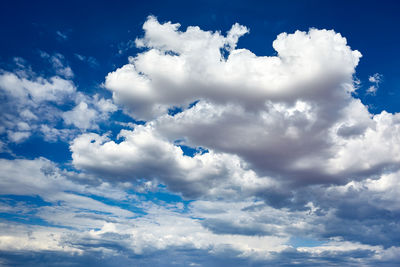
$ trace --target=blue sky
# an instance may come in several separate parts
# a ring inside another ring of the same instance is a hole
[[[137,1],[61,1],[15,1],[2,4],[0,15],[0,102],[0,266],[9,266],[285,266],[396,266],[400,264],[400,197],[400,159],[399,70],[395,64],[400,60],[397,5],[396,1],[228,1],[148,1],[144,3]]]

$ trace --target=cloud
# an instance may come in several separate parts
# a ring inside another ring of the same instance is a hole
[[[63,55],[58,53],[56,53],[52,56],[47,53],[43,51],[40,51],[40,56],[43,58],[48,60],[52,65],[57,75],[59,75],[68,79],[69,78],[73,78],[74,75],[72,70],[69,66],[64,63],[65,59]]]
[[[89,109],[87,104],[84,102],[80,102],[73,110],[65,112],[63,115],[63,118],[66,124],[72,124],[79,128],[86,130],[86,129],[93,128],[97,128],[97,124],[92,123],[96,118],[96,111],[92,109]]]
[[[219,104],[233,102],[251,110],[263,109],[266,101],[292,102],[301,97],[325,99],[330,95],[346,94],[342,84],[348,83],[347,89],[351,91],[352,75],[361,55],[358,51],[353,51],[347,46],[344,38],[332,31],[320,31],[312,29],[309,33],[297,32],[291,35],[281,34],[273,44],[278,53],[277,57],[258,57],[246,49],[234,49],[238,38],[248,31],[242,26],[234,25],[225,38],[218,32],[206,32],[197,27],[190,27],[184,32],[178,31],[179,24],[159,24],[154,17],[150,17],[144,25],[145,34],[144,38],[136,40],[137,45],[149,49],[130,59],[131,63],[109,74],[106,78],[105,87],[112,91],[115,101],[128,105],[133,116],[138,119],[151,119],[164,113],[172,106],[186,107],[192,102],[203,99]],[[225,61],[220,52],[225,49],[229,54]]]
[[[110,182],[135,182],[145,180],[166,185],[168,189],[194,200],[188,208],[202,228],[221,238],[233,235],[259,238],[273,236],[283,237],[280,252],[263,251],[268,259],[261,257],[256,246],[253,254],[235,246],[229,248],[255,259],[262,259],[268,262],[281,262],[285,254],[306,264],[333,262],[339,254],[344,256],[346,264],[356,264],[362,258],[369,259],[364,263],[379,261],[398,241],[398,217],[397,198],[391,193],[398,187],[400,115],[386,112],[371,114],[363,103],[352,94],[357,90],[357,82],[353,77],[361,54],[348,46],[345,38],[333,31],[312,29],[307,32],[283,33],[272,44],[278,56],[268,57],[257,56],[245,49],[236,49],[237,39],[249,30],[236,23],[225,37],[219,32],[206,32],[197,27],[189,27],[184,31],[179,31],[179,24],[161,23],[150,16],[144,25],[145,36],[136,40],[136,45],[145,49],[130,59],[130,63],[107,75],[105,85],[113,94],[113,99],[125,107],[125,112],[134,118],[146,120],[145,124],[121,131],[117,140],[105,135],[85,134],[78,137],[71,144],[73,163],[76,168],[95,174]],[[315,248],[308,246],[293,248],[290,239],[295,238],[315,240],[324,244]],[[182,146],[193,147],[194,155],[185,155]],[[169,113],[176,107],[177,112]]]
[[[82,131],[89,129],[99,130],[98,123],[106,121],[109,117],[111,113],[115,112],[117,108],[110,99],[103,98],[98,95],[90,96],[78,91],[74,83],[71,79],[73,75],[72,71],[69,67],[64,65],[64,57],[58,53],[53,56],[41,51],[41,56],[53,63],[53,69],[58,75],[47,77],[41,76],[34,72],[25,60],[19,58],[15,58],[17,69],[13,71],[0,70],[0,95],[4,100],[1,107],[0,126],[0,134],[3,135],[3,144],[12,143],[19,143],[23,142],[31,136],[37,134],[43,137],[46,141],[53,142],[59,140],[68,141],[79,133],[75,127]],[[70,110],[65,110],[69,105],[73,105],[75,101],[76,106]],[[74,127],[64,127],[72,125]],[[64,125],[61,124],[64,119]]]
[[[67,111],[62,114],[62,118],[67,125],[73,125],[78,128],[84,131],[91,129],[99,129],[98,123],[99,123],[108,119],[111,113],[115,112],[117,108],[110,99],[100,98],[97,94],[92,97],[89,97],[83,94],[77,94],[75,101],[79,103],[71,110]]]
[[[361,54],[347,45],[346,39],[334,31],[311,29],[307,32],[281,33],[273,43],[277,56],[257,56],[247,49],[235,49],[239,37],[248,32],[246,27],[235,24],[225,37],[219,32],[202,31],[199,27],[188,27],[185,32],[179,30],[180,25],[168,22],[161,25],[155,17],[149,17],[143,26],[145,33],[143,38],[136,39],[136,45],[146,49],[130,59],[130,63],[107,75],[105,87],[111,91],[116,102],[125,106],[125,111],[135,119],[148,119],[146,127],[174,151],[173,143],[179,140],[186,146],[207,148],[212,154],[224,153],[239,158],[241,164],[255,172],[258,177],[268,177],[293,186],[301,186],[309,184],[343,184],[355,179],[363,179],[377,175],[399,164],[397,138],[399,126],[397,114],[383,113],[374,115],[369,113],[367,108],[350,94],[357,89],[353,77]],[[180,178],[179,168],[166,168],[153,157],[148,157],[140,165],[151,164],[153,172],[139,173],[144,177],[157,177],[160,167],[163,171],[163,181],[178,179],[183,182],[191,177]],[[104,142],[97,148],[104,159],[109,158],[103,148],[140,143],[143,136],[136,131],[123,131],[120,135],[131,140],[117,145],[112,142]],[[85,151],[73,145],[72,149],[75,166],[82,168],[93,166],[110,174],[113,168],[99,166],[98,160],[85,159],[85,166],[80,161]],[[122,163],[136,155],[147,154],[133,146],[125,149],[131,154],[116,153],[112,157]],[[177,106],[183,111],[173,116],[168,115],[168,110]],[[172,166],[183,165],[186,157],[176,157]],[[85,147],[89,150],[96,146],[87,139],[86,145],[80,142],[80,147]],[[125,179],[137,177],[135,172],[125,171]],[[226,57],[220,51],[225,49]],[[119,168],[118,177],[123,168]]]
[[[27,103],[30,97],[34,103],[38,103],[46,101],[50,101],[59,102],[65,97],[72,93],[76,90],[72,82],[61,78],[57,76],[50,77],[49,79],[45,79],[41,77],[38,77],[32,81],[24,77],[21,77],[13,73],[8,72],[4,71],[1,75],[1,87],[3,92],[7,93],[10,97],[17,98],[22,98]]]
[[[374,262],[378,264],[386,261],[391,264],[398,262],[396,256],[397,232],[393,218],[378,215],[373,221],[343,216],[338,213],[336,207],[346,207],[354,211],[354,207],[343,203],[355,203],[355,199],[360,199],[357,209],[367,211],[372,204],[375,208],[374,212],[384,209],[398,212],[398,197],[393,198],[398,186],[397,174],[385,176],[378,180],[370,180],[338,186],[314,188],[310,200],[314,201],[316,206],[310,204],[306,210],[290,210],[271,207],[261,200],[250,197],[237,200],[231,198],[196,200],[184,205],[180,200],[171,203],[157,202],[156,198],[146,200],[123,186],[101,182],[86,184],[81,174],[61,170],[53,163],[45,159],[27,160],[1,160],[0,161],[2,211],[9,214],[19,214],[42,220],[41,225],[9,221],[1,226],[0,242],[1,258],[11,265],[22,260],[26,262],[37,260],[47,253],[53,253],[41,260],[45,263],[55,255],[60,256],[65,264],[74,262],[78,265],[85,261],[96,262],[95,258],[103,258],[108,262],[115,258],[134,264],[151,261],[158,262],[169,256],[178,255],[187,262],[210,266],[232,262],[241,267],[245,261],[259,264],[291,264],[295,261],[303,263],[333,264],[339,260],[346,265],[361,261],[367,265]],[[292,246],[290,242],[292,236],[322,240],[318,246]],[[26,197],[10,201],[14,195],[20,195]],[[27,196],[37,198],[30,203]],[[386,238],[392,238],[393,246]],[[374,239],[369,237],[374,230]],[[178,258],[176,264],[183,264]]]
[[[137,126],[134,131],[123,130],[118,137],[124,140],[118,143],[111,140],[105,135],[101,136],[93,133],[84,134],[73,140],[71,147],[73,162],[76,167],[89,170],[113,181],[133,181],[143,179],[153,179],[161,181],[177,191],[189,196],[196,196],[211,193],[212,188],[217,188],[217,184],[223,184],[228,179],[235,175],[234,170],[246,172],[239,167],[240,162],[236,157],[222,154],[216,154],[212,152],[203,154],[199,153],[192,157],[184,155],[182,149],[177,145],[172,144],[157,135],[150,126]]]
[[[97,60],[96,59],[96,58],[90,56],[86,56],[76,53],[74,54],[77,59],[83,62],[87,62],[92,68],[95,68],[99,66],[99,64]]]
[[[2,103],[0,120],[3,130],[0,126],[0,133],[7,133],[7,139],[12,142],[18,143],[23,141],[33,133],[37,132],[41,133],[41,124],[46,124],[45,128],[52,124],[58,119],[60,112],[56,105],[61,105],[70,101],[76,91],[76,87],[72,81],[63,78],[59,76],[53,76],[49,78],[40,77],[33,73],[29,71],[20,70],[15,73],[4,71],[0,72],[0,95],[6,101]],[[45,136],[47,132],[42,132]]]
[[[382,81],[383,75],[379,74],[380,73],[375,73],[375,74],[371,76],[370,75],[368,79],[370,83],[372,83],[375,85],[371,85],[367,90],[366,93],[370,95],[375,95],[379,88],[379,86]]]
[[[68,38],[68,33],[70,33],[70,31],[64,31],[64,32],[57,30],[56,33],[58,39],[62,41],[66,41]]]

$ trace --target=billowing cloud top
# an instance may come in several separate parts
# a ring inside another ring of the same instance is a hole
[[[278,56],[268,57],[260,57],[245,49],[235,49],[239,38],[249,30],[235,23],[225,37],[218,32],[206,32],[197,27],[188,27],[185,32],[179,31],[179,24],[165,23],[161,24],[153,17],[149,17],[143,27],[145,34],[143,38],[135,40],[137,45],[146,50],[130,60],[130,63],[111,73],[106,78],[105,86],[112,91],[115,101],[129,105],[131,113],[135,118],[149,120],[161,115],[173,106],[185,107],[196,100],[205,100],[217,104],[233,103],[254,111],[264,110],[266,101],[290,103],[300,99],[322,101],[351,90],[352,75],[361,55],[358,51],[352,51],[346,44],[346,39],[333,31],[311,29],[308,33],[298,31],[293,34],[280,34],[273,44]],[[351,85],[345,87],[346,82]]]

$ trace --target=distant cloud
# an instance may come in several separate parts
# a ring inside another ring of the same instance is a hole
[[[50,55],[47,53],[43,51],[39,51],[41,57],[48,60],[52,65],[56,73],[57,74],[64,77],[68,79],[73,77],[74,75],[72,69],[67,65],[66,65],[64,56],[62,54],[56,53],[54,55]]]
[[[210,266],[216,261],[223,265],[231,261],[230,266],[243,266],[243,262],[255,262],[262,265],[315,261],[328,264],[338,261],[346,265],[386,261],[392,263],[399,260],[398,254],[399,248],[395,246],[398,234],[396,227],[390,228],[387,220],[381,216],[363,221],[348,217],[344,219],[334,213],[317,209],[303,210],[276,209],[267,205],[261,200],[250,199],[234,200],[230,199],[200,200],[192,201],[186,208],[191,212],[182,214],[182,202],[170,203],[161,203],[140,199],[137,194],[124,192],[124,187],[101,182],[88,186],[81,182],[85,179],[83,174],[63,171],[50,161],[44,159],[28,160],[12,160],[0,159],[1,194],[10,194],[34,197],[40,195],[41,199],[29,204],[14,206],[12,201],[7,201],[3,198],[2,211],[11,212],[32,216],[45,221],[46,225],[31,225],[16,223],[0,224],[0,247],[3,259],[9,264],[32,262],[41,258],[41,262],[51,266],[52,262],[46,263],[57,254],[64,264],[75,262],[80,266],[84,262],[96,262],[95,255],[101,256],[103,263],[114,260],[132,264],[141,261],[145,264],[179,255],[194,263]],[[387,210],[398,210],[398,203],[382,201],[378,203],[373,203],[380,198],[377,194],[385,194],[386,187],[393,187],[387,179],[396,179],[387,177],[377,181],[371,180],[361,184],[355,184],[338,187],[334,186],[320,192],[316,190],[311,198],[318,195],[326,199],[325,204],[339,208],[343,203],[335,204],[338,200],[356,204],[354,197],[362,197],[357,208],[358,212],[368,212],[371,206],[363,205],[369,198],[375,207],[388,205]],[[324,236],[326,241],[317,246],[290,246],[290,238],[293,234],[318,239]],[[95,198],[107,199],[108,203],[123,202],[134,206],[137,212],[101,202]],[[387,233],[391,243],[386,248],[370,242],[380,243]],[[343,237],[353,241],[343,240],[335,236],[345,233],[353,234]],[[369,227],[374,227],[374,239],[369,239]],[[353,194],[361,191],[366,192],[371,189],[371,195]],[[51,250],[52,257],[40,258]],[[18,251],[20,257],[12,257]],[[335,229],[342,232],[329,232]],[[387,200],[393,196],[385,196]],[[350,204],[349,209],[355,211]],[[36,253],[23,253],[27,251]]]
[[[131,40],[130,40],[126,42],[123,42],[119,43],[117,47],[118,49],[118,54],[121,55],[125,54],[126,52],[135,47],[135,41]]]
[[[43,136],[45,140],[54,142],[60,139],[67,140],[73,137],[76,133],[76,129],[63,129],[56,125],[64,120],[65,124],[74,126],[84,131],[87,129],[98,129],[97,123],[108,119],[111,113],[117,110],[117,108],[110,99],[101,98],[97,95],[90,97],[78,91],[74,83],[70,79],[74,76],[71,68],[64,63],[65,60],[63,55],[57,53],[52,56],[45,52],[41,51],[40,56],[50,62],[52,70],[56,75],[48,77],[41,76],[34,72],[29,64],[23,58],[14,58],[17,69],[12,72],[4,70],[0,70],[0,96],[3,100],[0,110],[0,134],[5,135],[5,139],[1,140],[4,147],[8,142],[15,143],[22,143],[32,135],[37,133]],[[61,106],[75,103],[77,106],[71,110],[66,110]],[[81,109],[86,106],[86,109]]]
[[[56,31],[57,38],[61,41],[66,41],[68,39],[68,35],[69,31]]]
[[[56,121],[60,111],[52,105],[45,105],[48,103],[60,104],[68,99],[75,93],[76,89],[73,83],[58,76],[54,76],[47,79],[37,76],[31,72],[27,73],[20,69],[17,74],[5,71],[0,73],[0,94],[2,98],[7,100],[1,107],[1,112],[0,121],[4,128],[3,131],[7,131],[8,139],[12,142],[18,143],[29,137],[33,132],[40,131],[40,124],[45,123],[50,125]]]
[[[383,75],[379,74],[380,73],[375,73],[375,74],[371,76],[370,75],[368,79],[370,83],[374,84],[372,85],[367,89],[366,93],[370,95],[375,95],[377,92],[379,88],[379,86],[382,81]]]
[[[86,62],[93,68],[95,68],[99,66],[99,64],[97,60],[93,57],[89,57],[76,53],[74,54],[77,59],[81,61]]]
[[[66,124],[73,125],[82,130],[93,129],[99,129],[98,125],[97,123],[102,120],[106,120],[109,116],[109,114],[117,110],[117,107],[109,100],[102,98],[101,99],[96,95],[92,98],[86,97],[81,95],[77,99],[77,101],[80,101],[72,110],[64,112],[61,116]]]

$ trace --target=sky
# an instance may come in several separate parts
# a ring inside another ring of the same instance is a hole
[[[0,266],[400,266],[400,93],[399,52],[400,31],[399,4],[395,1],[80,1],[17,1],[2,1],[0,11],[0,214]]]

